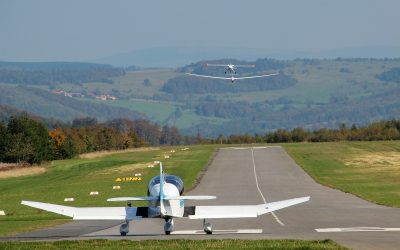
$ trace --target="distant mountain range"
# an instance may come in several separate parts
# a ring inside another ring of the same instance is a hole
[[[142,67],[167,67],[165,68],[177,67],[198,61],[207,60],[212,60],[222,58],[236,58],[242,60],[253,60],[264,57],[286,60],[301,58],[315,58],[319,59],[326,58],[335,58],[339,57],[346,58],[400,58],[400,46],[364,46],[362,47],[352,47],[318,51],[274,51],[266,49],[248,48],[228,48],[188,47],[160,47],[134,50],[129,52],[113,55],[92,60],[92,62],[99,63],[110,64],[114,66],[125,66],[136,65]]]

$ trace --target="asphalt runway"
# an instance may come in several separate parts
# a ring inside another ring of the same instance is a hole
[[[125,237],[119,236],[119,223],[106,221],[76,221],[52,228],[18,235],[7,239],[37,240],[58,239],[93,239],[97,238],[138,240],[145,239],[169,239],[173,238],[194,239],[220,239],[224,238],[255,239],[332,239],[345,246],[356,249],[400,249],[400,209],[381,206],[365,201],[353,195],[320,185],[310,178],[290,157],[281,147],[258,147],[254,148],[232,148],[220,149],[218,153],[197,187],[187,194],[194,195],[217,195],[217,200],[191,202],[185,205],[238,205],[263,204],[263,195],[267,202],[275,201],[306,196],[311,196],[311,201],[277,211],[273,214],[267,214],[257,218],[243,219],[215,219],[206,221],[212,223],[216,232],[212,235],[205,235],[202,231],[202,220],[175,219],[175,235],[165,236],[163,230],[164,221],[158,219],[147,219],[131,222],[129,235]],[[259,189],[256,184],[256,177],[258,181]]]

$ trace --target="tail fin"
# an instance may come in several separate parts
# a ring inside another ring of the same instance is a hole
[[[164,198],[164,193],[163,189],[164,181],[164,175],[163,171],[162,162],[160,162],[160,193],[159,195],[161,203],[162,203],[162,202]]]

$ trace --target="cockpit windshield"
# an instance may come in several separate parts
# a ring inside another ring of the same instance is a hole
[[[178,176],[172,175],[164,175],[166,183],[168,183],[172,184],[178,188],[180,194],[182,194],[184,190],[184,186],[183,182]],[[149,181],[148,188],[149,190],[155,185],[160,183],[160,176],[155,176]]]

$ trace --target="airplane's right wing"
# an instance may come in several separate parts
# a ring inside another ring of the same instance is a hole
[[[192,213],[187,215],[189,219],[200,219],[223,218],[244,218],[257,217],[260,215],[278,210],[284,208],[305,202],[309,201],[310,197],[301,197],[303,198],[298,198],[258,205],[252,205],[220,206],[195,206]]]
[[[203,75],[188,73],[185,74],[188,75],[194,76],[207,78],[220,79],[227,80],[231,80],[231,77],[219,77],[213,76]]]

